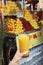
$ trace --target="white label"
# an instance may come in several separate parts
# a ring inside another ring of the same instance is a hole
[[[23,14],[21,13],[17,13],[17,17],[23,17]]]

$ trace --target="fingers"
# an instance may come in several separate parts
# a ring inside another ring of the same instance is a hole
[[[29,55],[30,51],[28,51],[21,53],[20,52],[18,49],[12,60],[13,65],[15,63],[18,65],[20,62],[23,56],[28,53]]]
[[[30,51],[26,51],[22,53],[21,52],[21,56],[26,55],[24,54],[30,53]]]
[[[20,52],[19,51],[18,49],[12,60],[16,62],[19,62],[17,61],[21,60],[22,56]]]

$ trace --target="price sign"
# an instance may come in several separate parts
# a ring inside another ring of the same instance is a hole
[[[21,13],[17,13],[17,15],[16,13],[17,17],[21,18],[22,16],[23,18],[23,14]]]

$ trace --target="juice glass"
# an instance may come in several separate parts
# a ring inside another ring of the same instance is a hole
[[[29,38],[27,34],[22,34],[18,36],[18,38],[19,48],[20,52],[24,52],[29,51]],[[30,54],[28,52],[24,54],[24,57],[26,57]]]

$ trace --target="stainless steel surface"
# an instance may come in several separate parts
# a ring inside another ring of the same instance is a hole
[[[24,58],[22,59],[20,64],[18,65],[43,65],[43,44],[39,45],[31,49],[30,50],[30,56],[26,58]]]

